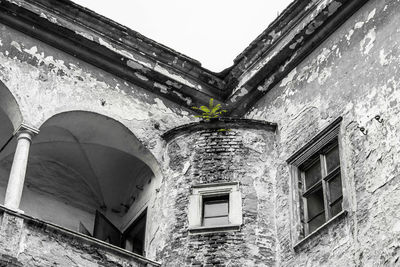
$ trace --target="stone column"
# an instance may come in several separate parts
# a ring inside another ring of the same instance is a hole
[[[27,166],[29,154],[30,147],[33,136],[39,132],[32,128],[22,125],[17,131],[15,135],[17,138],[17,144],[16,151],[14,157],[7,188],[5,198],[5,207],[14,210],[19,210],[20,203],[23,189]]]

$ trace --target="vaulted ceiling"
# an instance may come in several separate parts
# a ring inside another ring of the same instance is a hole
[[[36,136],[31,147],[25,185],[33,191],[49,195],[73,206],[92,212],[96,209],[124,214],[128,206],[132,204],[144,183],[148,182],[154,175],[151,169],[143,160],[149,160],[145,158],[146,151],[135,137],[122,124],[98,114],[77,111],[64,113],[54,116],[42,126],[40,134]],[[15,145],[15,139],[0,155],[0,167],[4,173],[8,173],[11,167]],[[7,117],[0,113],[0,121],[7,121]],[[3,181],[9,177],[1,177]],[[1,135],[7,136],[8,131]]]

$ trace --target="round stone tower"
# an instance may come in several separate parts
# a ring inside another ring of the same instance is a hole
[[[275,124],[258,121],[241,119],[218,119],[207,122],[193,123],[176,128],[164,134],[166,142],[165,164],[164,169],[168,171],[165,176],[156,205],[162,210],[161,214],[152,218],[153,222],[158,224],[157,231],[154,230],[154,244],[160,244],[154,252],[157,259],[167,266],[246,266],[273,265],[275,261],[276,235],[274,216],[274,187],[275,171],[269,167],[276,157],[274,152]]]

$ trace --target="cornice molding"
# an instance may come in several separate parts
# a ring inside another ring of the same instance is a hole
[[[229,90],[231,94],[225,102],[225,109],[230,110],[230,116],[242,116],[264,95],[277,84],[306,57],[341,25],[368,0],[321,0],[317,1],[309,1],[309,5],[307,9],[297,11],[296,22],[283,31],[279,33],[279,37],[267,44],[260,51],[261,55],[256,54],[250,59],[243,58],[249,66],[241,72],[238,84]]]
[[[177,137],[186,134],[200,131],[213,129],[226,131],[228,129],[255,129],[268,131],[275,132],[277,124],[265,121],[237,118],[216,118],[209,121],[201,121],[179,126],[169,130],[161,136],[164,140],[168,142]]]
[[[204,69],[195,61],[147,38],[127,28],[98,15],[69,1],[61,0],[12,0],[0,0],[0,23],[4,24],[65,52],[160,96],[187,108],[195,106],[207,105],[211,96],[218,101],[223,99],[222,80],[211,72]]]
[[[264,95],[284,77],[368,0],[296,0],[255,40],[236,58],[233,66],[220,73],[215,73],[203,68],[199,62],[175,51],[107,18],[67,0],[0,0],[0,22],[33,37],[149,91],[189,109],[194,106],[208,105],[209,99],[214,98],[216,103],[222,104],[230,116],[241,117]]]

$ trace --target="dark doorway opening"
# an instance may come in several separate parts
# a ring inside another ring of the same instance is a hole
[[[121,234],[117,227],[112,224],[103,214],[98,211],[96,211],[95,223],[94,227],[93,236],[96,238],[106,242],[117,246],[121,246]]]
[[[139,216],[129,227],[123,234],[101,213],[98,211],[96,211],[96,216],[95,223],[94,232],[93,236],[101,240],[109,243],[126,249],[127,250],[140,255],[145,256],[145,236],[146,226],[147,208]]]
[[[140,255],[144,256],[145,254],[144,248],[145,242],[146,219],[147,215],[147,208],[146,210],[142,212],[142,213],[123,234],[123,244],[125,248],[126,249]]]

